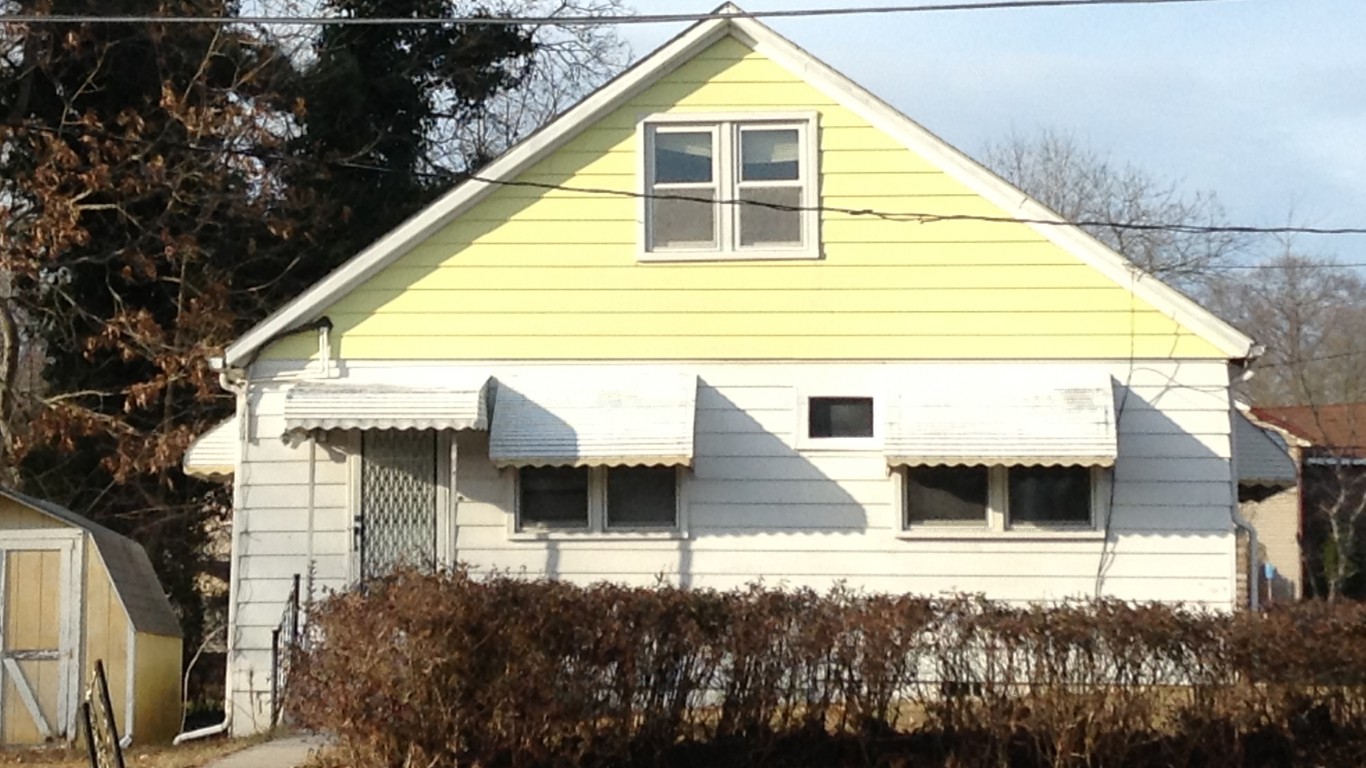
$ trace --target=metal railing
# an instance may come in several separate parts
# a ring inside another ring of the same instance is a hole
[[[270,726],[274,727],[279,724],[284,711],[288,688],[288,673],[299,645],[300,635],[300,590],[301,578],[299,574],[294,574],[292,585],[279,625],[272,630],[272,664]]]

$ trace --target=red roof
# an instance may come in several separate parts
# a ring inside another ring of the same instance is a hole
[[[1366,456],[1366,402],[1315,406],[1296,406],[1253,408],[1251,413],[1258,418],[1282,428],[1318,447],[1343,455],[1358,457]]]

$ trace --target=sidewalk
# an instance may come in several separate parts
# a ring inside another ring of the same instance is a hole
[[[297,768],[303,765],[314,752],[327,744],[326,737],[310,734],[304,734],[284,737],[247,748],[209,763],[203,768]]]

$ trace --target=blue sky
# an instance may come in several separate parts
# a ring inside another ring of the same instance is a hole
[[[1115,7],[999,10],[773,20],[764,22],[873,91],[957,147],[975,156],[990,142],[1047,127],[1071,133],[1097,151],[1180,183],[1183,188],[1216,192],[1235,224],[1296,225],[1366,227],[1366,18],[1363,0],[1227,0],[1208,3]],[[1300,248],[1366,263],[1366,237],[1317,237],[1298,240]],[[683,25],[624,25],[620,31],[640,56],[681,30]],[[869,5],[871,0],[743,0],[746,10]],[[639,13],[707,11],[715,4],[628,0]]]

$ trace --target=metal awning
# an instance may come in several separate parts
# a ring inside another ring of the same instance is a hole
[[[403,387],[394,385],[313,382],[297,384],[286,393],[284,408],[286,438],[302,436],[317,431],[361,429],[424,430],[483,430],[488,428],[485,399],[486,379],[469,385],[442,387]]]
[[[1117,435],[1113,383],[1108,369],[1092,367],[1011,364],[1007,366],[946,366],[912,380],[898,382],[890,400],[884,446],[889,463],[900,465],[1112,466],[1117,456]]]
[[[208,479],[223,479],[234,475],[239,450],[240,434],[238,419],[234,416],[204,432],[189,445],[182,459],[183,470],[188,475]]]
[[[604,368],[596,374],[576,376],[550,373],[497,380],[490,437],[490,459],[499,466],[572,466],[691,465],[693,455],[697,376],[683,373],[617,372]]]

